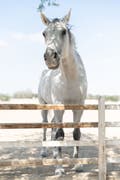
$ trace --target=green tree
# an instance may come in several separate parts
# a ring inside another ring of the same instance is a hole
[[[42,9],[45,9],[46,6],[59,6],[59,4],[55,1],[57,0],[40,0],[40,5],[39,3],[38,9],[40,12],[44,10]]]
[[[13,98],[33,98],[34,95],[33,94],[31,90],[24,90],[22,91],[16,91],[18,92],[14,93]]]
[[[0,100],[3,101],[9,101],[11,97],[7,94],[0,94]]]

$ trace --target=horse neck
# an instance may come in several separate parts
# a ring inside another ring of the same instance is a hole
[[[73,79],[77,78],[77,67],[76,56],[76,52],[72,46],[67,46],[64,48],[64,52],[62,57],[60,61],[61,63],[60,67],[61,73],[65,79],[66,78],[68,80],[75,80]]]

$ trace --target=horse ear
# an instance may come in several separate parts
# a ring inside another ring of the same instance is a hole
[[[49,25],[50,21],[43,13],[39,14],[41,15],[41,19],[43,23],[47,26]]]
[[[71,8],[66,16],[65,15],[62,21],[66,24],[69,22],[71,14]]]

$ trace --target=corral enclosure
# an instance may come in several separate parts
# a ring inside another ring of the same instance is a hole
[[[1,179],[37,179],[58,179],[59,177],[54,176],[54,166],[39,166],[40,162],[34,160],[40,158],[40,142],[42,138],[42,129],[2,129],[2,125],[1,127],[0,133],[1,139],[1,148],[0,146],[1,152],[1,156],[0,160],[2,165],[5,165],[4,161],[8,163],[7,167],[1,167],[0,172]],[[99,155],[98,147],[96,147],[96,141],[98,138],[98,128],[81,128],[82,133],[82,137],[80,143],[79,143],[81,147],[80,158],[90,158],[85,160],[82,160],[85,165],[83,165],[83,172],[75,173],[71,171],[72,166],[66,166],[65,161],[66,174],[62,179],[85,179],[89,178],[98,179],[98,168],[97,163],[90,165],[86,165],[86,161],[88,163],[92,162],[91,158],[94,158],[94,162]],[[120,165],[115,163],[119,160],[120,155],[119,142],[115,141],[120,139],[120,132],[118,127],[106,127],[106,140],[114,140],[114,147],[110,141],[109,141],[107,151],[108,162],[112,160],[112,164],[108,164],[107,171],[112,171],[111,173],[107,173],[107,179],[115,179],[113,178],[119,179]],[[0,123],[8,123],[22,123],[27,124],[32,123],[40,123],[41,121],[40,114],[40,110],[12,110],[7,110],[10,108],[5,108],[8,109],[3,111],[1,107],[0,114]],[[81,121],[84,126],[84,122],[94,122],[94,123],[98,122],[98,110],[85,110]],[[119,123],[120,111],[118,110],[120,105],[116,106],[117,110],[106,110],[105,117],[106,122],[113,122],[114,121]],[[72,152],[72,147],[63,147],[63,154],[64,158],[68,158],[70,160]],[[72,128],[65,128],[65,141],[72,141]],[[69,123],[67,122],[72,122],[72,115],[71,111],[67,110],[64,117],[64,122]],[[29,102],[25,101],[19,102],[18,103],[26,104],[33,103],[37,104],[39,102],[33,101]],[[51,160],[52,154],[52,149],[49,148],[49,157]],[[48,129],[48,140],[50,141],[51,137],[50,136],[50,129]],[[86,102],[86,104],[96,104],[99,102],[93,102],[89,101],[91,102]],[[52,115],[52,112],[48,113],[51,120]],[[45,160],[43,164],[47,163],[50,164]],[[16,100],[11,102],[16,104]],[[12,167],[8,167],[11,163]],[[86,143],[86,145],[84,146],[81,145]],[[25,162],[25,159],[30,160]],[[25,167],[25,165],[26,164],[29,166]],[[110,126],[109,123],[106,125]],[[49,146],[49,144],[45,144]]]

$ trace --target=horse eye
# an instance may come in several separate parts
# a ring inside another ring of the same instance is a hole
[[[65,28],[62,32],[62,36],[66,35],[66,31]]]
[[[46,33],[44,32],[42,33],[44,37],[46,37]]]

